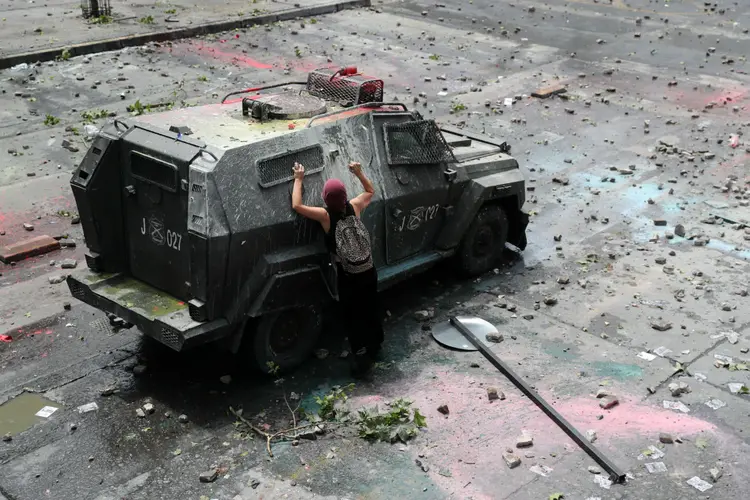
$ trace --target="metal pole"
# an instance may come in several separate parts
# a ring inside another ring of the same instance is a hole
[[[456,317],[452,315],[449,322],[457,329],[502,373],[508,378],[573,440],[592,458],[609,473],[611,479],[615,484],[625,481],[625,474],[585,438],[548,403],[540,396],[520,377],[515,373],[491,350],[481,341]]]

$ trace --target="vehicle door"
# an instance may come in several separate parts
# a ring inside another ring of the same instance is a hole
[[[411,113],[373,113],[377,142],[383,165],[384,216],[386,239],[386,260],[389,265],[433,248],[437,236],[445,221],[445,206],[449,196],[450,182],[446,170],[454,157],[433,120],[415,120]]]

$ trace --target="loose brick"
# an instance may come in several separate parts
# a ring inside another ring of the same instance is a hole
[[[554,95],[565,93],[567,90],[564,86],[560,85],[554,85],[544,88],[540,89],[532,93],[532,97],[544,99],[548,98]]]
[[[13,262],[17,262],[29,257],[43,254],[60,249],[60,243],[53,238],[47,235],[43,235],[8,245],[4,247],[0,248],[0,263],[9,264]]]

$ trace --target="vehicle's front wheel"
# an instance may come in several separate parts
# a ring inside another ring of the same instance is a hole
[[[480,275],[491,270],[502,255],[504,250],[508,232],[508,224],[507,217],[502,208],[496,205],[489,205],[480,209],[464,236],[457,253],[457,263],[460,270],[470,276]]]
[[[254,367],[268,374],[271,366],[277,366],[280,372],[287,372],[299,366],[310,356],[321,334],[322,322],[320,311],[315,308],[310,307],[287,310],[269,314],[248,322],[243,344],[251,346],[250,358]],[[248,349],[242,349],[246,354]]]

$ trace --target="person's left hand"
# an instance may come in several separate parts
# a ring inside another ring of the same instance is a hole
[[[300,179],[298,180],[303,180],[305,171],[304,167],[302,164],[295,162],[293,169],[294,177],[295,180]]]

